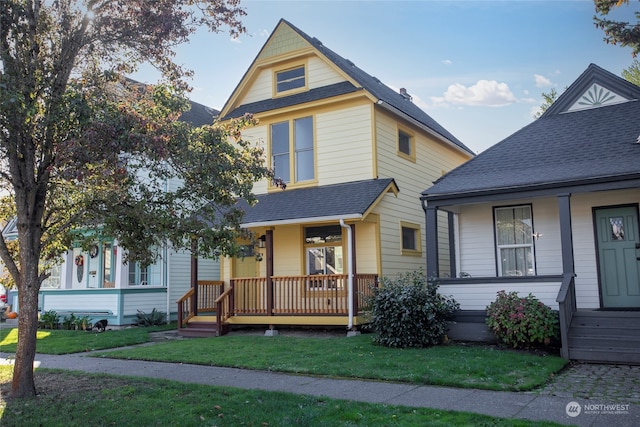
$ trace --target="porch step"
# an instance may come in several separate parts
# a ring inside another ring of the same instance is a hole
[[[577,311],[573,316],[568,336],[569,358],[582,361],[633,364],[640,364],[640,312],[636,311]]]
[[[198,316],[189,320],[186,327],[180,328],[178,330],[179,335],[185,337],[211,337],[223,335],[229,332],[229,325],[223,325],[222,330],[218,330],[217,324],[215,320],[215,316]]]

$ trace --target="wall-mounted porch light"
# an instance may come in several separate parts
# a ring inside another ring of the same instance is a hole
[[[265,248],[266,244],[266,235],[261,235],[259,238],[258,243],[258,247],[261,248]]]

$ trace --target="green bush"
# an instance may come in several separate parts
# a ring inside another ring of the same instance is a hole
[[[56,311],[50,309],[49,311],[42,313],[39,320],[39,328],[44,329],[58,329],[60,318]]]
[[[446,335],[450,315],[459,308],[459,304],[452,298],[443,296],[437,292],[438,284],[434,281],[427,280],[423,272],[418,271],[401,274],[397,280],[393,281],[387,278],[383,278],[380,288],[375,288],[368,302],[371,310],[371,326],[377,333],[374,342],[389,347],[424,347],[442,343]]]
[[[153,326],[162,325],[166,324],[166,315],[164,312],[158,311],[154,308],[151,313],[148,314],[142,311],[138,310],[136,316],[136,320],[134,321],[134,325],[141,326]]]
[[[503,289],[497,295],[497,299],[488,306],[486,323],[490,329],[500,341],[515,348],[527,348],[539,345],[548,345],[559,338],[559,327],[558,314],[531,294],[526,297],[519,297],[517,292],[506,293]]]

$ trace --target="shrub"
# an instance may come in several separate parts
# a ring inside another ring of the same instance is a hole
[[[424,274],[420,271],[401,274],[396,281],[383,277],[381,287],[373,289],[373,294],[368,301],[371,311],[371,326],[377,333],[374,342],[389,347],[423,347],[443,343],[447,330],[447,322],[451,314],[459,308],[459,304],[449,297],[445,297],[437,292],[438,286],[436,282],[427,280]]]
[[[136,321],[133,323],[138,326],[149,326],[164,325],[166,322],[166,315],[164,312],[158,311],[154,308],[151,313],[148,314],[142,311],[138,310],[136,316]]]
[[[69,316],[65,316],[62,321],[62,328],[66,330],[71,330],[75,329],[76,323],[76,317],[72,312]]]
[[[488,306],[486,323],[490,329],[500,341],[515,348],[527,348],[538,345],[548,345],[559,337],[559,323],[557,313],[536,298],[531,293],[526,297],[519,297],[517,292],[506,293],[503,289],[497,295],[497,299]]]
[[[39,327],[43,329],[57,329],[60,321],[60,318],[56,311],[50,309],[49,311],[42,313],[40,317],[39,323]]]

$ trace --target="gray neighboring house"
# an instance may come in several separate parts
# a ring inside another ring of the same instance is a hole
[[[562,356],[570,359],[640,364],[640,235],[639,226],[640,184],[640,88],[592,63],[540,118],[439,179],[421,195],[426,221],[428,276],[441,278],[441,293],[453,295],[461,304],[460,322],[451,332],[467,339],[488,337],[484,325],[485,309],[500,290],[517,291],[522,297],[530,293],[560,313]],[[447,256],[455,258],[450,271],[439,271],[437,234],[438,212],[447,212],[453,236]]]

